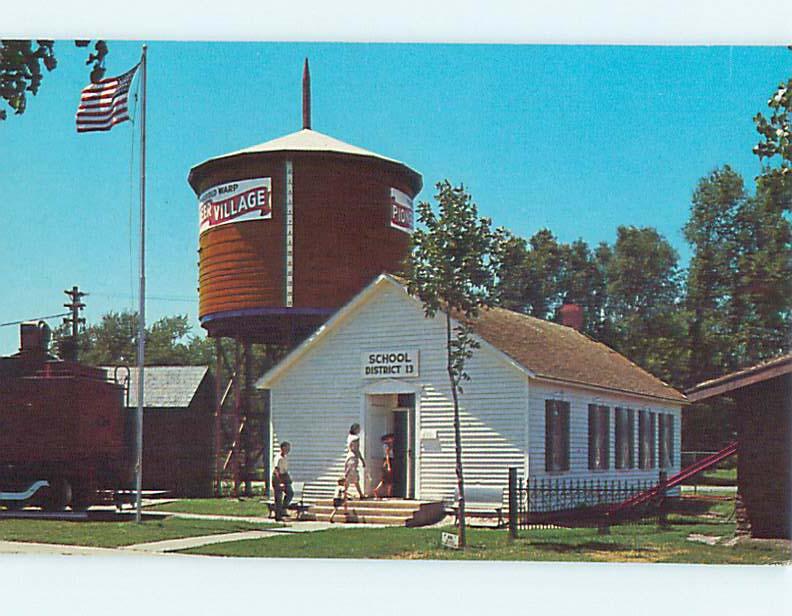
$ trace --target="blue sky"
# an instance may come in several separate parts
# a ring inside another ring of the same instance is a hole
[[[617,225],[655,226],[678,249],[684,264],[690,256],[681,234],[696,181],[718,165],[730,163],[750,181],[760,169],[751,149],[758,139],[751,120],[792,66],[792,54],[782,47],[472,46],[439,45],[256,43],[151,43],[149,49],[148,168],[148,320],[175,313],[188,314],[197,327],[197,203],[185,179],[191,166],[207,158],[299,130],[302,58],[310,57],[313,91],[313,128],[345,141],[403,161],[423,174],[425,187],[419,198],[430,198],[433,184],[443,178],[467,184],[482,212],[524,238],[547,226],[563,241],[613,242]],[[0,123],[0,184],[4,197],[0,268],[7,293],[0,305],[0,323],[61,312],[65,289],[76,284],[89,293],[85,317],[94,322],[106,311],[135,308],[137,281],[137,137],[131,124],[120,125],[108,133],[76,134],[73,121],[80,90],[86,83],[85,51],[67,40],[56,43],[60,66],[45,76],[39,95],[29,98],[27,112]],[[106,62],[109,76],[128,70],[139,58],[140,43],[112,42]],[[17,327],[0,327],[0,355],[17,351]]]

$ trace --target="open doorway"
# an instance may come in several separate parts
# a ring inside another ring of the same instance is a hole
[[[382,478],[384,452],[381,437],[386,434],[394,434],[392,457],[393,481],[392,497],[411,499],[415,498],[415,394],[368,394],[364,421],[365,455],[367,472],[364,490],[369,494]]]

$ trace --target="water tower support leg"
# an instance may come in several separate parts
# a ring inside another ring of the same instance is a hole
[[[249,497],[253,496],[252,481],[255,470],[255,460],[252,440],[253,424],[252,420],[253,408],[253,369],[252,344],[248,339],[243,342],[244,374],[243,392],[244,391],[242,410],[243,418],[243,433],[240,435],[244,458],[244,465],[243,474],[245,486],[245,496]]]
[[[233,432],[232,457],[231,461],[233,480],[233,496],[238,498],[241,479],[241,462],[240,458],[241,448],[240,430],[242,426],[242,390],[240,377],[242,373],[242,358],[241,347],[238,340],[235,340],[234,377],[234,413],[233,422],[234,428]]]
[[[215,381],[214,436],[214,448],[213,452],[214,472],[214,491],[216,496],[222,496],[222,479],[223,469],[222,446],[222,414],[223,392],[223,355],[221,343],[222,338],[218,337],[215,340],[215,356],[216,360]]]

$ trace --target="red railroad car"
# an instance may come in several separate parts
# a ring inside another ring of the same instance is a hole
[[[73,510],[82,510],[97,502],[99,490],[125,487],[131,479],[131,457],[125,443],[122,408],[124,387],[107,380],[103,370],[56,358],[48,354],[49,328],[41,322],[22,324],[21,351],[13,356],[0,358],[0,502],[10,508],[34,503],[50,510],[60,510],[70,505]]]

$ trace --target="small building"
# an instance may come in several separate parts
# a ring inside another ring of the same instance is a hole
[[[214,379],[207,366],[145,366],[143,437],[143,490],[167,490],[172,496],[187,497],[211,497],[212,483]],[[125,440],[132,456],[134,452],[138,383],[137,369],[105,367],[110,377],[115,377],[122,385],[128,383],[125,400],[126,416]]]
[[[792,538],[792,454],[789,449],[792,438],[792,353],[752,367],[701,383],[687,391],[690,402],[706,401],[721,396],[732,398],[736,405],[738,506],[737,511],[738,531],[749,532],[756,538]]]
[[[460,402],[463,463],[466,484],[506,486],[509,467],[517,467],[523,477],[555,479],[608,480],[641,483],[657,480],[661,468],[671,475],[679,470],[681,407],[687,402],[683,395],[614,351],[569,327],[502,309],[485,310],[472,325],[480,345],[465,367],[471,380],[464,383]],[[362,452],[367,462],[366,491],[379,481],[382,459],[381,434],[395,433],[394,496],[427,500],[453,499],[456,485],[452,395],[446,370],[444,314],[426,319],[421,303],[409,294],[400,280],[383,273],[258,381],[257,387],[269,390],[273,446],[281,439],[293,442],[290,471],[294,480],[308,482],[328,493],[343,472],[345,439],[352,422],[362,425]]]

